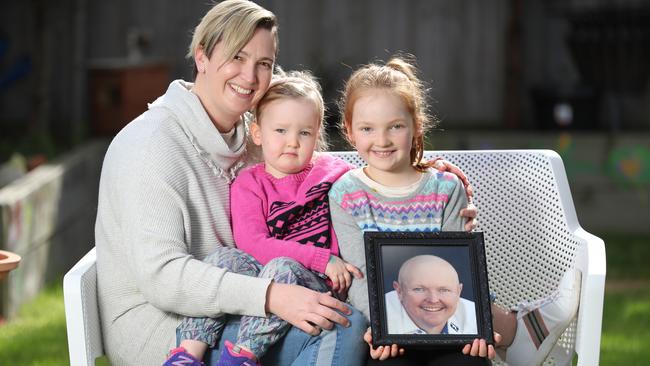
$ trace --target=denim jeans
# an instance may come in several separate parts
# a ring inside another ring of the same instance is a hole
[[[364,316],[358,311],[352,308],[353,312],[348,318],[351,324],[348,328],[338,325],[329,331],[325,330],[318,336],[311,336],[297,328],[291,327],[287,334],[271,347],[261,361],[263,366],[334,366],[338,365],[347,366],[357,366],[364,365],[369,348],[362,338],[368,326]],[[224,348],[224,341],[228,340],[234,343],[236,339],[240,323],[239,317],[231,316],[225,326],[221,337],[216,347],[209,350],[204,360],[206,365],[215,365],[219,358],[220,353]]]
[[[271,341],[265,340],[262,346],[266,352],[261,352],[263,365],[362,365],[368,352],[367,346],[362,339],[363,334],[367,328],[367,321],[361,313],[353,309],[353,314],[347,317],[351,323],[349,329],[338,325],[332,331],[324,331],[318,336],[311,336],[279,319],[272,322],[285,325],[280,332]],[[205,258],[204,261],[233,272],[248,275],[274,278],[277,282],[299,284],[320,291],[327,290],[322,281],[295,261],[285,258],[276,258],[263,267],[253,257],[235,248],[220,247],[213,253]],[[242,316],[224,316],[217,318],[198,318],[186,317],[177,329],[177,342],[186,339],[200,340],[212,347],[205,357],[207,365],[216,364],[225,339],[238,344],[238,331],[242,322]],[[251,321],[256,322],[255,317],[243,317],[249,326]],[[274,344],[267,352],[268,344]],[[273,316],[268,318],[278,318]],[[286,336],[281,337],[286,332]]]

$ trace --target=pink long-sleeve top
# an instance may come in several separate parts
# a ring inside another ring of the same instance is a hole
[[[257,164],[241,172],[231,186],[231,213],[234,237],[237,247],[250,254],[264,265],[274,258],[281,257],[289,257],[296,260],[307,268],[324,274],[331,253],[338,256],[339,250],[331,222],[328,195],[329,189],[338,178],[350,169],[350,165],[339,159],[326,154],[320,154],[302,172],[281,178],[276,178],[266,172],[264,163]]]

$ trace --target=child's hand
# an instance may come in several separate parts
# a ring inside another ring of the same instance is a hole
[[[326,267],[325,274],[332,282],[332,290],[341,293],[345,292],[350,287],[352,280],[351,273],[357,278],[362,278],[363,276],[360,270],[356,267],[344,261],[340,258],[331,254],[329,261]]]
[[[369,345],[370,351],[370,357],[373,359],[385,360],[391,358],[404,355],[405,350],[394,343],[392,346],[381,346],[374,348],[372,344],[372,339],[371,330],[369,327],[363,337],[365,342]]]
[[[461,352],[464,354],[473,356],[486,357],[492,360],[496,357],[496,353],[495,349],[493,345],[488,345],[484,339],[475,339],[471,345],[469,344],[465,345]],[[497,345],[501,342],[501,334],[494,332],[494,338]]]

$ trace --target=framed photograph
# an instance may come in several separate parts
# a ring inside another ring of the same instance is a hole
[[[487,270],[483,236],[481,232],[448,232],[426,233],[388,232],[364,232],[368,288],[373,342],[375,346],[395,344],[416,348],[456,348],[470,343],[476,338],[486,339],[489,344],[494,344]]]

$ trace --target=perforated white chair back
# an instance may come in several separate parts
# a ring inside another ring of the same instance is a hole
[[[557,153],[547,150],[501,150],[497,151],[453,151],[425,152],[425,159],[442,157],[462,168],[469,178],[475,192],[474,201],[479,211],[478,230],[484,233],[488,266],[490,291],[497,295],[497,304],[509,308],[523,301],[531,301],[545,297],[555,290],[566,268],[577,266],[583,273],[583,279],[580,314],[588,313],[592,317],[579,322],[574,321],[557,344],[568,352],[572,352],[576,347],[576,338],[580,338],[579,365],[598,365],[605,268],[604,246],[601,240],[585,232],[579,226],[561,158]],[[336,155],[356,166],[361,166],[365,164],[356,152],[337,152]],[[576,336],[577,322],[581,331],[580,336]]]

